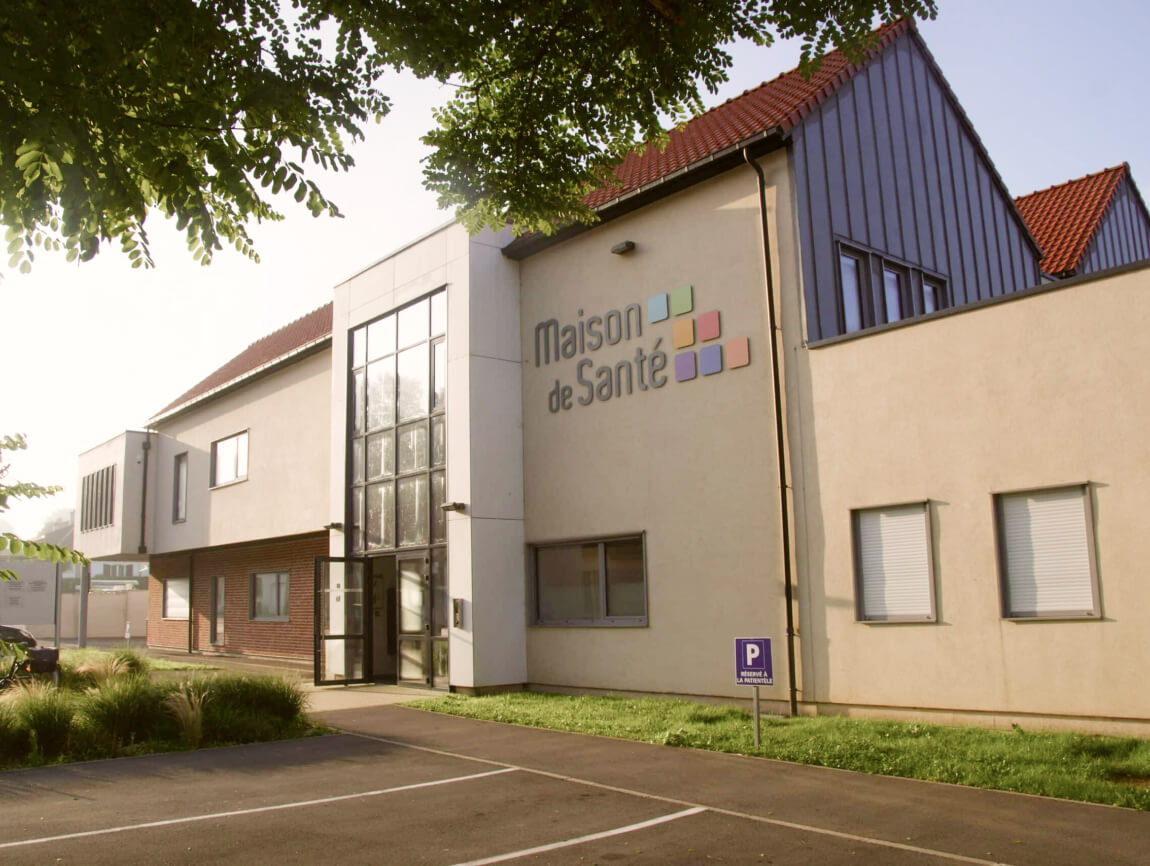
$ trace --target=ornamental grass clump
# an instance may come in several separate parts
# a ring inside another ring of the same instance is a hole
[[[241,743],[277,739],[302,733],[308,726],[304,713],[307,702],[306,696],[297,683],[276,677],[221,676],[210,680],[209,699],[204,708],[204,740],[216,743]]]
[[[131,674],[146,674],[152,669],[151,661],[140,651],[127,648],[112,651],[111,655],[118,663],[121,671]]]
[[[30,748],[30,739],[28,731],[21,725],[13,708],[10,700],[0,700],[0,767],[21,761],[26,757]]]
[[[56,688],[50,683],[34,681],[15,687],[13,696],[6,700],[20,727],[27,731],[30,739],[28,756],[51,760],[58,757],[66,751],[69,742],[72,725],[76,712],[75,702],[72,695]]]
[[[129,666],[127,662],[114,655],[108,654],[100,654],[87,658],[71,669],[70,674],[65,674],[62,678],[69,687],[97,686],[108,681],[130,673]]]
[[[204,728],[204,709],[211,697],[208,683],[201,680],[189,680],[182,683],[164,699],[165,708],[176,721],[182,737],[190,748],[198,749],[203,742]]]
[[[127,745],[146,740],[174,739],[177,725],[165,708],[165,700],[172,689],[170,685],[154,683],[143,675],[122,675],[108,679],[86,692],[82,700],[82,714],[94,738],[101,741],[114,752]]]

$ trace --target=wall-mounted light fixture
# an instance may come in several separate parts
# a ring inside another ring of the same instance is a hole
[[[326,530],[343,532],[344,526],[342,522],[332,522],[322,527]]]
[[[636,247],[636,243],[630,240],[626,240],[612,246],[611,251],[612,254],[621,255],[632,252]]]
[[[466,504],[459,502],[444,503],[440,507],[443,512],[466,512]]]

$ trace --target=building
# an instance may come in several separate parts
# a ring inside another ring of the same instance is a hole
[[[885,715],[1147,732],[1150,708],[1130,659],[1146,658],[1145,594],[1136,565],[1150,553],[1135,523],[1147,500],[1145,325],[1150,313],[1150,220],[1125,167],[1085,209],[1069,200],[1029,210],[1012,198],[912,22],[886,26],[859,65],[832,51],[810,81],[789,72],[672,131],[667,149],[632,155],[617,168],[619,185],[591,195],[602,221],[549,236],[469,235],[453,223],[407,245],[335,287],[325,394],[326,448],[309,447],[305,473],[325,485],[326,496],[250,497],[219,531],[176,542],[176,529],[154,527],[156,598],[191,598],[190,648],[208,649],[214,575],[247,589],[248,621],[264,563],[239,557],[249,542],[297,538],[301,563],[317,548],[314,604],[292,600],[289,619],[314,627],[314,642],[290,653],[314,654],[317,682],[402,681],[476,692],[527,687],[745,698],[735,680],[734,637],[771,637],[769,707],[783,711]],[[155,419],[158,437],[207,447],[252,425],[284,415],[258,412],[245,373],[221,396],[207,390]],[[1047,262],[1067,237],[1086,239],[1068,265]],[[169,500],[163,480],[181,444],[158,462],[158,508]],[[298,459],[286,444],[260,446],[286,466]],[[218,509],[205,469],[189,484]],[[227,399],[229,422],[208,429],[206,420]],[[265,380],[295,368],[290,351]]]
[[[326,552],[327,453],[329,440],[331,305],[327,305],[257,341],[151,418],[146,431],[126,433],[82,455],[77,546],[95,560],[136,559],[145,553],[151,565],[147,636],[149,646],[200,651],[310,658],[312,650],[312,583],[315,557]]]

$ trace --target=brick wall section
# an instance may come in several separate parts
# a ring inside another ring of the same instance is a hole
[[[311,659],[314,645],[314,558],[328,554],[328,537],[323,533],[305,537],[208,549],[186,554],[152,556],[149,588],[148,646],[188,649],[188,622],[184,620],[163,620],[162,615],[162,579],[192,576],[192,650],[201,651]],[[257,572],[279,572],[290,572],[289,617],[288,622],[257,622],[249,619],[251,575]],[[211,645],[209,616],[211,577],[225,577],[225,614],[223,644]]]

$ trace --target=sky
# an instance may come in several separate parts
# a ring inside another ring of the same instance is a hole
[[[255,340],[330,301],[334,285],[451,218],[421,185],[422,134],[433,127],[431,108],[450,99],[450,88],[395,74],[380,86],[392,99],[393,111],[351,149],[358,165],[349,173],[314,176],[345,217],[315,219],[301,206],[284,205],[285,221],[251,227],[260,264],[224,250],[208,268],[193,263],[182,234],[159,218],[148,223],[156,269],[133,270],[117,247],[109,246],[91,263],[71,264],[41,251],[29,276],[0,268],[0,346],[3,350],[0,433],[26,433],[30,450],[9,456],[9,478],[63,486],[65,490],[52,499],[15,504],[0,520],[26,536],[37,532],[48,514],[74,506],[78,455],[128,429],[141,429],[149,417]],[[1150,116],[1145,95],[1145,41],[1150,32],[1150,7],[1139,0],[1101,0],[1088,4],[1056,0],[939,0],[939,17],[918,27],[1012,195],[1020,195],[1128,161],[1144,195],[1150,195]],[[799,45],[792,42],[763,47],[735,45],[728,85],[704,100],[709,108],[798,65]]]

